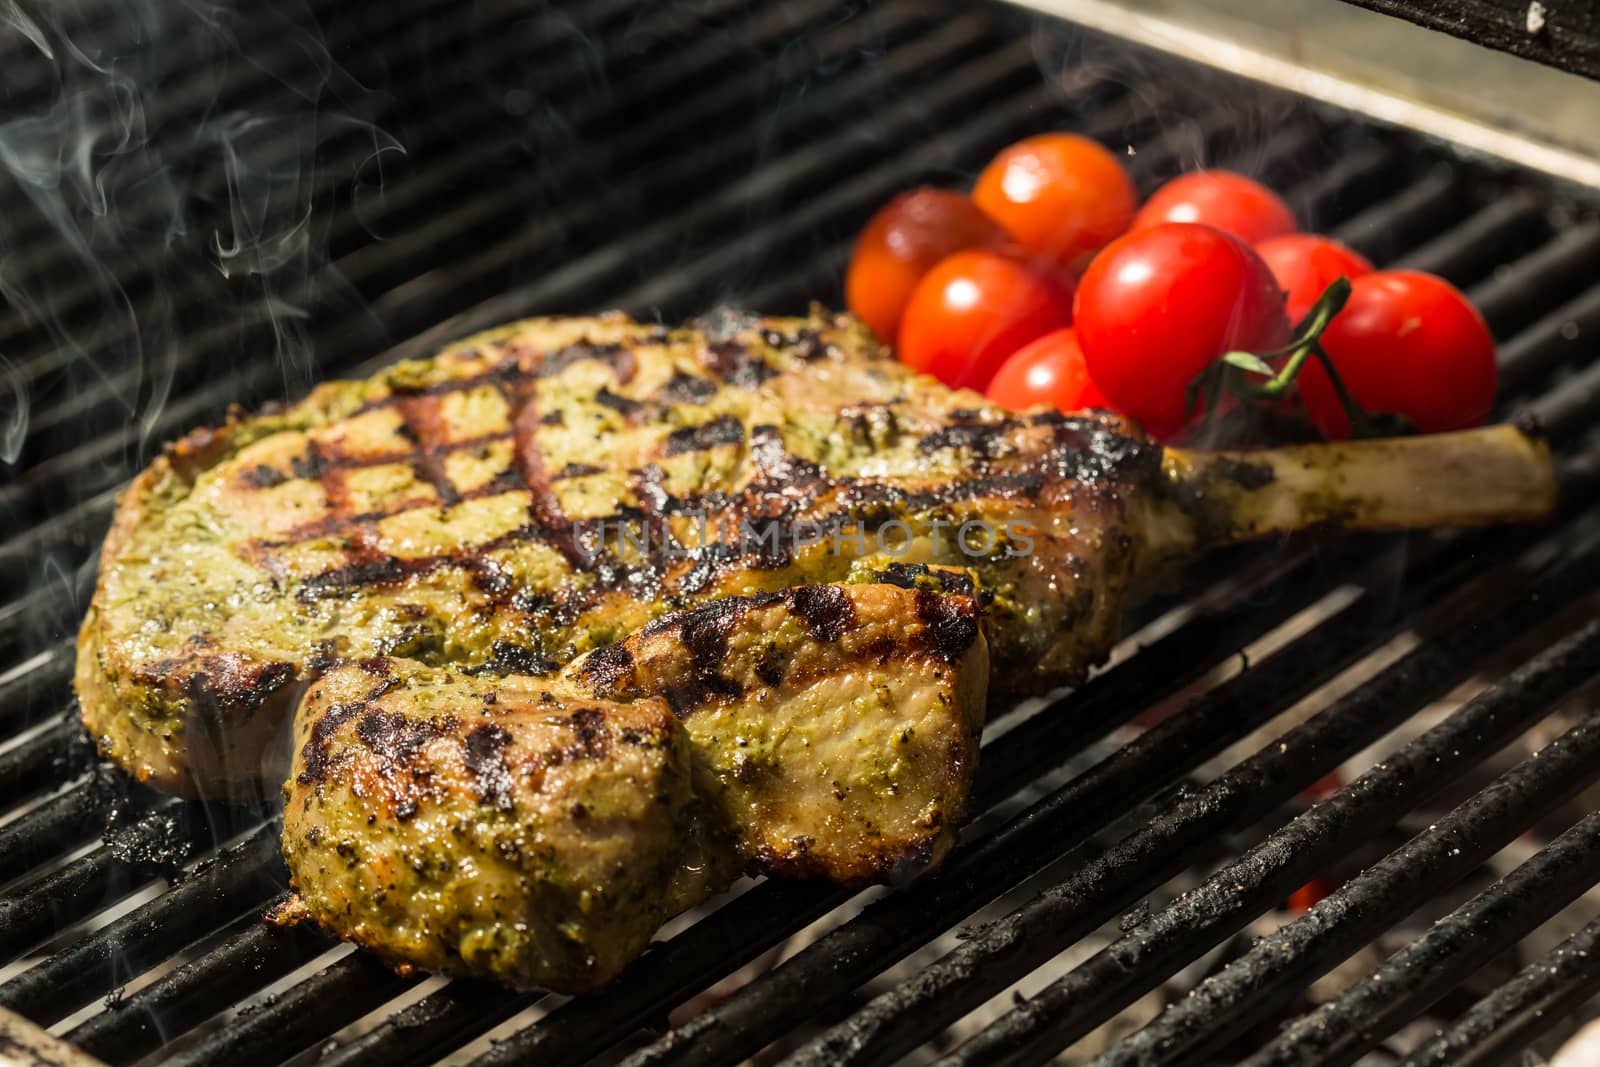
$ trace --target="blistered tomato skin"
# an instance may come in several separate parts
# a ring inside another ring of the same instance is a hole
[[[962,249],[998,247],[1011,241],[1007,232],[963,194],[934,188],[919,188],[898,195],[873,216],[859,237],[845,276],[846,305],[883,340],[893,342],[909,295],[926,272],[944,258]]]
[[[1258,243],[1256,249],[1271,270],[1285,294],[1288,313],[1292,323],[1300,322],[1332,282],[1343,276],[1352,280],[1373,272],[1373,266],[1365,257],[1337,241],[1323,236],[1310,234],[1287,234]]]
[[[1214,226],[1251,244],[1296,231],[1298,227],[1292,213],[1285,202],[1268,188],[1245,176],[1227,171],[1212,170],[1195,172],[1174,178],[1156,191],[1139,211],[1130,228],[1135,231],[1170,222],[1199,223]]]
[[[1043,403],[1066,413],[1111,406],[1089,375],[1075,331],[1069,327],[1044,335],[1007,358],[986,390],[990,400],[1013,411],[1020,411]]]
[[[1125,235],[1096,257],[1080,281],[1075,304],[1075,324],[1089,374],[1115,408],[1136,419],[1157,436],[1169,436],[1185,422],[1187,390],[1193,380],[1227,350],[1242,350],[1260,353],[1286,344],[1290,330],[1277,281],[1257,254],[1247,244],[1211,226],[1169,222]]]
[[[1050,133],[1024,139],[1002,151],[979,175],[973,190],[973,201],[1012,234],[1019,246],[1030,255],[1069,270],[1080,268],[1087,257],[1126,230],[1137,206],[1136,190],[1118,158],[1098,142],[1074,134]]]
[[[1381,271],[1354,280],[1348,302],[1321,337],[1322,344],[1354,398],[1366,411],[1404,414],[1421,433],[1462,430],[1483,424],[1494,403],[1497,380],[1494,338],[1479,312],[1461,292],[1439,277],[1416,271]],[[1303,369],[1299,383],[1307,413],[1326,438],[1339,439],[1349,436],[1350,423],[1328,376],[1314,360]]]
[[[931,374],[954,388],[985,389],[1003,361],[1020,347],[1071,322],[1073,291],[1071,282],[1055,272],[1012,254],[986,251],[959,252],[940,262],[919,282],[908,303],[899,331],[897,350],[900,360],[915,370]]]

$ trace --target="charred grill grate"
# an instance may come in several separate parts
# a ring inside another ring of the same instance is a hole
[[[109,1062],[424,1064],[468,1047],[476,1064],[569,1063],[628,1052],[632,1064],[735,1063],[771,1045],[800,1064],[870,1063],[929,1047],[960,1063],[1039,1062],[1082,1037],[1276,908],[1289,893],[1504,752],[1600,669],[1600,627],[1573,611],[1600,577],[1600,363],[1584,361],[1600,319],[1600,199],[1226,78],[994,8],[708,0],[690,5],[446,3],[420,0],[351,13],[328,6],[321,31],[349,80],[328,74],[303,26],[260,11],[224,20],[232,52],[149,77],[148,151],[185,176],[183,231],[156,175],[112,174],[112,240],[80,211],[64,239],[50,199],[13,174],[4,221],[9,305],[0,308],[0,392],[27,404],[0,494],[0,1003]],[[918,182],[959,183],[1005,142],[1058,125],[1131,149],[1130,166],[1145,186],[1200,160],[1247,170],[1288,191],[1301,216],[1383,261],[1435,270],[1469,289],[1502,340],[1508,405],[1542,417],[1564,460],[1565,514],[1553,527],[1370,540],[1313,552],[1234,553],[1192,576],[1199,600],[1150,604],[1141,646],[1079,691],[999,721],[985,747],[973,828],[944,870],[877,897],[795,883],[760,883],[669,935],[604,995],[561,1001],[468,982],[402,977],[309,931],[265,928],[257,916],[284,889],[274,827],[262,813],[176,803],[95,767],[70,709],[71,638],[116,488],[159,442],[226,409],[298,392],[319,375],[352,374],[517,315],[619,308],[672,321],[725,301],[780,312],[832,300],[853,232],[889,194]],[[1536,757],[1516,759],[1320,907],[1238,955],[1102,1062],[1349,1063],[1462,984],[1467,977],[1600,881],[1596,817],[1583,818],[1361,982],[1288,1029],[1229,1045],[1252,1025],[1289,1019],[1310,982],[1393,927],[1600,778],[1600,722],[1582,716]],[[1600,987],[1593,924],[1455,1019],[1418,1062],[1479,1062],[1535,1037],[1539,1011],[1573,1006]],[[1494,665],[1471,699],[1317,808],[1290,819],[1305,788],[1477,675]],[[945,1030],[1126,911],[1122,935],[953,1045]],[[4,74],[13,107],[41,113],[67,93],[20,35]],[[239,265],[209,235],[283,237],[283,196],[307,238],[303,258]],[[95,8],[61,14],[48,39],[114,60],[124,24]],[[299,116],[260,139],[234,129],[234,167],[218,166],[217,115]],[[1409,635],[1417,639],[1334,697],[1323,688]],[[879,976],[937,943],[936,957],[902,981]],[[747,967],[821,918],[781,964]],[[1190,891],[1152,912],[1135,906],[1173,883]],[[340,122],[310,122],[333,99]]]

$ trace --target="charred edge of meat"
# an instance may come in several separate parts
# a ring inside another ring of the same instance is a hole
[[[296,677],[297,669],[294,664],[281,661],[259,663],[237,652],[200,656],[198,660],[182,657],[163,659],[138,672],[137,680],[148,685],[180,688],[199,706],[215,710],[223,709],[255,711],[274,693]]]
[[[830,347],[817,330],[809,327],[800,327],[788,332],[770,328],[763,329],[760,334],[762,341],[770,347],[794,355],[810,363],[828,355]]]
[[[910,563],[892,562],[870,573],[874,582],[891,585],[910,590],[925,589],[944,593],[972,597],[976,591],[974,578],[967,572],[947,568],[933,567],[923,563]]]
[[[720,415],[708,422],[697,426],[677,428],[668,434],[662,448],[663,455],[669,456],[712,448],[717,445],[742,443],[745,437],[745,426],[739,419],[731,415]]]
[[[836,642],[855,621],[856,617],[853,603],[841,587],[830,585],[811,585],[790,588],[781,593],[796,614],[806,621],[811,635],[819,641]]]
[[[977,639],[979,626],[976,614],[957,600],[921,588],[915,592],[915,610],[926,628],[921,637],[927,647],[952,664],[966,653]]]

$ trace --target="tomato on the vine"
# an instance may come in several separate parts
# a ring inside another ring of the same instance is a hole
[[[1403,414],[1420,432],[1430,433],[1464,429],[1482,424],[1491,410],[1496,390],[1495,344],[1483,317],[1459,290],[1443,279],[1422,272],[1397,270],[1371,273],[1354,280],[1348,301],[1321,336],[1321,343],[1350,394],[1366,412]],[[1349,436],[1350,422],[1330,379],[1317,360],[1307,361],[1298,382],[1308,415],[1326,437],[1336,439]]]
[[[1270,238],[1256,245],[1256,249],[1271,270],[1284,292],[1291,322],[1297,323],[1305,316],[1331,283],[1342,276],[1352,280],[1372,272],[1373,266],[1366,258],[1339,242],[1325,236],[1296,233]]]
[[[1235,349],[1260,353],[1285,345],[1289,331],[1282,295],[1269,269],[1251,247],[1231,235],[1210,226],[1188,223],[1166,223],[1130,233],[1111,244],[1092,262],[1080,282],[1075,303],[1075,323],[1089,373],[1111,404],[1159,436],[1170,435],[1183,424],[1190,384],[1223,353]]]
[[[883,340],[893,341],[909,295],[923,275],[944,257],[967,248],[1000,246],[1010,241],[1009,234],[966,196],[956,192],[924,187],[900,194],[878,211],[861,231],[846,273],[845,290],[847,306]]]
[[[1017,351],[1003,363],[988,387],[987,396],[993,402],[1014,411],[1045,403],[1065,412],[1110,407],[1106,399],[1089,375],[1075,330],[1069,327],[1045,334]]]
[[[1169,181],[1156,190],[1134,218],[1131,227],[1134,231],[1169,222],[1203,223],[1225,231],[1251,244],[1295,231],[1297,226],[1291,210],[1279,196],[1263,185],[1240,174],[1218,170],[1205,170],[1182,175]]]
[[[1116,155],[1097,142],[1075,134],[1047,133],[1022,140],[1000,152],[980,173],[972,194],[974,202],[1012,234],[1024,252],[1068,270],[1080,266],[1083,259],[1125,231],[1138,204],[1134,186]]]
[[[932,374],[951,386],[984,390],[1005,358],[1035,338],[1071,323],[1072,283],[1053,271],[1009,253],[969,249],[944,259],[925,275],[913,291],[901,323],[897,348],[900,359],[915,370]]]

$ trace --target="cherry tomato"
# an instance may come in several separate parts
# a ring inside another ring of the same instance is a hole
[[[1463,429],[1482,424],[1492,407],[1497,384],[1494,340],[1481,315],[1459,290],[1440,278],[1420,271],[1373,272],[1353,281],[1349,301],[1322,336],[1322,344],[1351,394],[1366,411],[1404,414],[1419,431],[1431,433]],[[1327,375],[1314,359],[1306,364],[1298,381],[1308,415],[1326,437],[1336,439],[1349,435],[1348,419]]]
[[[1196,222],[1215,226],[1251,244],[1296,231],[1297,226],[1291,211],[1281,198],[1261,184],[1242,175],[1226,171],[1213,170],[1189,173],[1170,180],[1154,193],[1134,218],[1131,228],[1137,230],[1167,222]]]
[[[846,303],[883,340],[892,341],[911,290],[929,269],[950,254],[967,248],[999,246],[1010,241],[1007,232],[963,194],[932,188],[918,188],[898,195],[874,215],[858,238],[845,278]]]
[[[1116,156],[1094,140],[1071,134],[1051,133],[1028,138],[1001,151],[979,175],[972,194],[975,203],[1010,232],[1025,252],[1061,267],[1074,270],[1086,257],[1125,231],[1137,205],[1135,188]]]
[[[1289,334],[1281,292],[1267,267],[1247,244],[1214,227],[1185,223],[1169,223],[1130,233],[1114,242],[1093,260],[1080,282],[1075,307],[1077,332],[1091,377],[1117,409],[1138,420],[1157,436],[1171,435],[1184,421],[1188,385],[1224,352],[1237,349],[1260,352],[1285,344]]]
[[[1299,323],[1331,283],[1342,276],[1352,280],[1372,272],[1373,266],[1365,257],[1331,238],[1309,234],[1286,234],[1263,241],[1255,247],[1285,292],[1290,323]]]
[[[1003,363],[986,390],[990,400],[1011,410],[1020,410],[1044,403],[1066,413],[1110,405],[1090,377],[1074,329],[1066,328],[1046,334],[1018,350]]]
[[[1071,323],[1072,283],[1045,268],[1009,253],[970,250],[947,257],[924,276],[911,295],[900,327],[898,349],[901,360],[918,371],[932,374],[948,385],[983,390],[1006,357],[1039,336]]]

